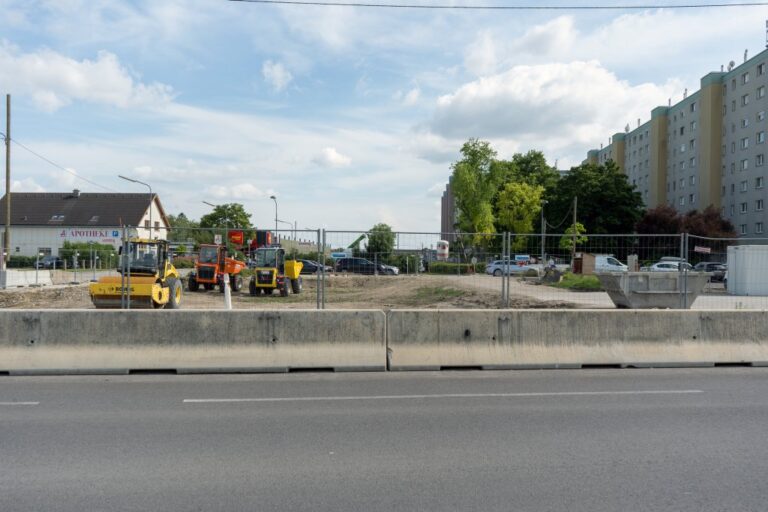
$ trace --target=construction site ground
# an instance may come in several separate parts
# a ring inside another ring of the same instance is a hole
[[[325,283],[326,309],[363,309],[442,308],[492,309],[501,307],[501,278],[479,275],[467,276],[421,275],[382,276],[328,275]],[[35,309],[69,309],[92,308],[87,283],[31,288],[17,288],[0,291],[0,308]],[[509,308],[545,308],[612,307],[604,293],[582,293],[559,290],[511,280]],[[315,276],[303,276],[303,291],[299,294],[281,298],[276,292],[270,296],[249,296],[247,282],[241,292],[232,292],[232,305],[234,309],[313,309],[317,307],[317,280]],[[181,309],[224,309],[224,295],[217,290],[189,292],[185,286]]]

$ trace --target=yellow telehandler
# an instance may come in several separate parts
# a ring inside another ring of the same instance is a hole
[[[121,266],[118,270],[121,276],[106,276],[91,284],[89,290],[92,301],[96,308],[115,308],[128,307],[132,308],[179,309],[182,298],[182,283],[178,272],[171,262],[168,253],[168,243],[164,240],[136,239],[128,240],[126,254],[121,250]]]

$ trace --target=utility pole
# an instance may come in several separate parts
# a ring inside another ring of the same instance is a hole
[[[3,245],[3,249],[5,253],[2,257],[2,269],[5,270],[11,254],[10,247],[11,206],[11,193],[10,162],[11,124],[11,96],[7,93],[6,100],[6,120],[7,122],[5,138],[6,148],[6,209],[5,216],[6,218]]]

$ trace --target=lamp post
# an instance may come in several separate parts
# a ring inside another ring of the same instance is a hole
[[[278,209],[277,200],[275,195],[271,195],[270,198],[274,201],[275,205],[275,235],[277,238],[278,224]]]
[[[149,207],[149,225],[150,223],[149,237],[151,240],[153,231],[152,208],[152,200],[153,198],[152,189],[150,185],[144,182],[131,178],[126,177],[118,174],[118,177],[127,181],[143,185],[149,188],[149,200],[150,198]]]

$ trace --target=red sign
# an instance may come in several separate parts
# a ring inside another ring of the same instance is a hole
[[[244,245],[244,232],[240,230],[234,231],[229,231],[228,235],[229,239],[229,242],[238,245]]]

